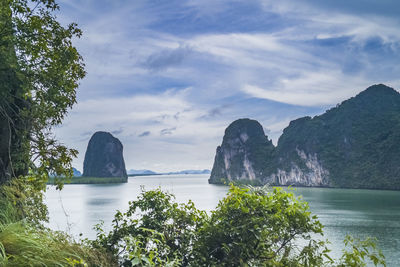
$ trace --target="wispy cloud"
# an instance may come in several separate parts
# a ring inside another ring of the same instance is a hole
[[[296,77],[292,79],[282,79],[278,81],[278,85],[270,89],[266,89],[253,85],[244,85],[242,91],[253,97],[267,99],[289,104],[307,106],[324,106],[342,102],[344,100],[353,96],[361,90],[366,88],[369,84],[359,77],[346,75],[341,72],[328,72],[326,73],[307,73],[300,77]],[[340,81],[345,79],[348,84],[342,85],[344,84]]]
[[[144,66],[150,70],[157,71],[161,70],[166,69],[169,67],[179,65],[185,58],[185,57],[189,55],[191,50],[189,47],[185,46],[181,46],[175,49],[166,49],[162,51],[152,54],[147,58],[143,64]]]
[[[176,127],[171,127],[173,128],[166,128],[161,130],[160,133],[162,135],[171,135],[176,129]]]
[[[117,135],[121,134],[123,131],[123,130],[121,127],[120,129],[111,131],[112,134]]]
[[[150,135],[152,133],[149,131],[146,131],[142,132],[142,133],[137,136],[139,137],[145,137]]]

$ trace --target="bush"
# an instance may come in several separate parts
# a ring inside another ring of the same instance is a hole
[[[266,188],[242,188],[231,186],[229,193],[209,215],[196,209],[192,202],[185,204],[173,203],[173,195],[163,192],[159,189],[142,193],[138,199],[130,203],[130,207],[126,213],[118,212],[115,217],[112,231],[106,235],[101,225],[97,225],[98,239],[92,243],[96,247],[106,248],[124,266],[341,266],[365,266],[368,259],[376,266],[380,264],[385,266],[384,257],[371,239],[361,241],[347,237],[344,244],[351,248],[343,250],[343,256],[335,261],[329,257],[328,242],[320,239],[323,235],[323,225],[308,211],[308,204],[295,197],[293,193],[277,188],[271,190]]]
[[[198,211],[190,200],[187,204],[178,204],[173,201],[174,195],[157,190],[142,192],[137,201],[130,202],[130,206],[127,212],[123,213],[118,211],[112,223],[113,227],[112,231],[107,234],[103,231],[101,224],[96,226],[97,232],[97,240],[93,243],[94,247],[104,248],[115,256],[123,266],[142,266],[142,262],[148,262],[148,264],[157,266],[169,264],[186,266],[192,260],[192,249],[193,245],[196,241],[198,229],[203,226],[207,218],[207,214],[203,211]]]
[[[255,266],[298,266],[309,265],[318,266],[322,264],[326,250],[324,241],[317,241],[311,238],[311,234],[322,234],[322,225],[308,210],[308,204],[295,198],[293,194],[276,187],[272,192],[266,193],[262,190],[251,190],[247,188],[231,187],[228,196],[220,201],[215,211],[213,211],[210,218],[199,233],[199,240],[194,249],[198,265],[225,266],[250,265]],[[305,245],[296,244],[297,240],[301,240]],[[321,249],[323,253],[318,253]]]

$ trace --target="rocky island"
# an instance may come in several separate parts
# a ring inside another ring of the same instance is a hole
[[[217,149],[214,163],[209,182],[218,184],[232,181],[251,182],[258,182],[262,184],[354,188],[387,189],[400,190],[400,94],[392,88],[380,84],[371,86],[356,96],[345,101],[321,115],[313,117],[304,117],[290,122],[289,126],[285,128],[275,147],[265,134],[262,127],[257,121],[248,119],[240,119],[234,122],[226,129],[222,144]]]
[[[124,161],[123,154],[123,146],[121,142],[116,138],[107,132],[99,131],[94,134],[89,141],[84,160],[83,172],[82,177],[117,177],[127,179],[127,174]]]

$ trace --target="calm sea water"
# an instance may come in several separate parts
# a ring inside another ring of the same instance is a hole
[[[208,175],[168,175],[164,176],[154,176],[130,177],[127,184],[101,185],[66,185],[61,192],[49,186],[45,196],[49,208],[50,218],[49,226],[53,229],[66,231],[77,237],[80,233],[84,233],[83,237],[95,238],[95,232],[91,228],[101,220],[105,221],[105,228],[110,229],[111,222],[116,210],[126,211],[129,200],[135,200],[140,193],[143,186],[147,191],[158,187],[175,194],[177,202],[185,202],[190,199],[196,204],[197,208],[209,211],[215,208],[219,200],[223,198],[228,190],[226,186],[211,185],[207,183]],[[388,266],[400,266],[400,191],[361,190],[343,189],[309,188],[296,188],[295,193],[303,196],[304,200],[308,202],[311,210],[325,226],[324,230],[326,238],[332,242],[331,246],[333,256],[337,256],[342,248],[342,242],[347,233],[360,238],[370,236],[378,238],[378,244],[386,256]]]

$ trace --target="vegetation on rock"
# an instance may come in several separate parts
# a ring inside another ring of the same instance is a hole
[[[262,183],[289,185],[343,187],[347,188],[400,189],[400,168],[398,164],[400,157],[400,151],[396,148],[400,142],[400,94],[391,88],[381,84],[372,86],[356,96],[345,101],[321,115],[313,117],[304,117],[290,122],[289,126],[284,129],[276,147],[268,145],[268,139],[264,134],[260,124],[258,132],[234,149],[226,145],[238,140],[236,126],[240,126],[240,132],[249,134],[257,132],[248,128],[259,123],[253,120],[243,119],[233,122],[226,130],[222,146],[218,147],[213,169],[210,179],[210,183],[223,183],[223,181],[249,180],[256,180]],[[244,158],[236,155],[246,155],[248,162],[245,168]],[[241,173],[254,173],[252,179]]]
[[[320,162],[329,172],[329,186],[338,187],[357,188],[400,189],[400,168],[397,163],[400,159],[400,152],[396,148],[400,141],[400,94],[393,89],[382,84],[372,86],[356,96],[345,101],[321,115],[313,118],[306,117],[293,122],[284,131],[278,142],[278,154],[284,158],[283,162],[287,164],[293,159],[300,161],[299,155],[294,152],[296,148],[307,154],[316,154]]]
[[[125,183],[127,182],[127,178],[123,177],[87,177],[79,176],[77,177],[72,177],[72,178],[65,181],[66,183],[71,184],[106,184],[121,183]],[[64,182],[65,178],[51,177],[48,180],[47,184],[50,185],[56,185],[61,182],[57,179],[63,179]]]

